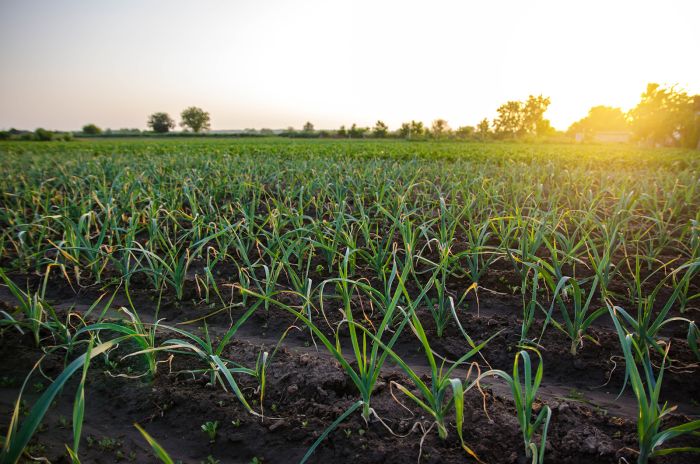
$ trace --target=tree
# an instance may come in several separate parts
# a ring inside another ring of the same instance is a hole
[[[695,148],[698,142],[698,109],[696,108],[698,96],[689,96],[686,92],[677,90],[674,86],[665,88],[655,83],[650,83],[642,95],[639,104],[629,112],[630,123],[636,137],[640,140],[653,144],[682,145]]]
[[[692,113],[693,113],[690,127],[686,135],[686,139],[684,145],[689,148],[694,148],[700,150],[700,95],[694,95],[692,103]]]
[[[94,124],[90,123],[83,126],[82,131],[84,134],[93,135],[99,135],[102,131],[99,127]]]
[[[388,133],[388,127],[383,121],[379,120],[378,120],[375,125],[373,130],[373,134],[375,137],[382,138],[386,137]]]
[[[540,95],[536,97],[530,95],[527,100],[522,106],[523,111],[522,120],[522,125],[519,131],[522,134],[529,134],[544,135],[551,131],[551,126],[548,120],[544,119],[544,114],[551,102],[550,98]]]
[[[566,132],[572,136],[581,132],[587,138],[598,132],[605,131],[624,131],[629,129],[629,124],[624,112],[619,108],[600,105],[591,108],[588,113],[587,116],[572,124]]]
[[[472,138],[475,132],[475,128],[472,126],[460,126],[455,132],[456,137],[462,139],[467,139]]]
[[[493,123],[495,133],[502,137],[514,137],[519,134],[523,126],[523,104],[519,101],[509,101],[497,108],[498,116]]]
[[[547,119],[543,119],[537,123],[535,132],[537,136],[543,136],[554,135],[556,132],[556,128],[552,127],[550,121]]]
[[[413,137],[418,137],[422,136],[425,132],[425,128],[423,122],[419,121],[412,120],[409,125],[409,130],[408,137],[409,139]]]
[[[303,131],[307,133],[311,133],[314,132],[314,126],[311,122],[307,121],[304,125],[303,127]]]
[[[431,129],[432,134],[436,138],[442,138],[450,133],[451,131],[447,121],[443,119],[437,119],[432,122]]]
[[[493,122],[494,130],[497,135],[501,137],[513,137],[527,135],[545,135],[553,130],[548,119],[544,119],[544,115],[551,101],[549,97],[537,96],[530,95],[526,102],[516,101],[509,101],[497,108],[498,116]]]
[[[149,118],[147,122],[147,126],[151,128],[154,132],[159,133],[166,133],[175,128],[176,124],[174,120],[167,113],[163,112],[156,112],[149,116]]]
[[[397,132],[399,137],[404,138],[408,138],[410,133],[410,124],[406,122],[403,122]]]
[[[37,128],[34,133],[34,138],[39,141],[51,141],[53,138],[54,134],[51,132],[45,129],[41,128]]]
[[[347,137],[347,131],[345,125],[341,125],[337,132],[337,136],[340,137]]]
[[[354,122],[348,132],[348,136],[351,138],[362,138],[367,131],[369,131],[369,128],[363,127],[358,127]]]
[[[194,107],[189,107],[182,111],[181,116],[182,122],[179,124],[183,127],[189,127],[193,132],[197,133],[203,130],[208,130],[210,127],[210,116],[208,112],[206,112],[200,108],[192,106]]]
[[[484,117],[484,119],[480,121],[477,125],[477,133],[481,139],[482,140],[484,140],[489,136],[490,132],[490,124],[488,119]]]
[[[294,127],[292,126],[288,126],[285,130],[280,133],[279,136],[284,137],[296,137],[297,133]]]

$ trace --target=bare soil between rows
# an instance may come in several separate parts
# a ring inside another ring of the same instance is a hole
[[[163,353],[155,378],[128,378],[115,375],[140,373],[144,367],[138,358],[127,358],[112,370],[96,358],[91,368],[86,389],[86,411],[81,454],[82,462],[156,462],[149,446],[131,424],[139,422],[175,458],[187,463],[205,462],[209,455],[223,463],[250,463],[256,458],[265,463],[298,462],[315,439],[359,397],[355,386],[319,343],[318,351],[307,329],[291,315],[273,306],[268,313],[260,309],[241,327],[223,356],[252,368],[262,350],[273,352],[280,336],[292,325],[268,369],[263,419],[247,413],[232,393],[210,386],[206,375],[181,373],[204,367],[197,359],[179,354],[171,360]],[[569,353],[570,340],[550,326],[541,342],[545,377],[538,397],[553,409],[546,455],[547,462],[575,463],[635,461],[636,439],[636,405],[629,389],[617,398],[625,376],[617,335],[605,324],[597,324],[589,333],[596,342],[586,342],[575,357]],[[430,418],[392,385],[394,381],[411,389],[411,383],[397,366],[386,362],[371,403],[381,421],[376,418],[365,424],[358,411],[347,418],[320,446],[309,462],[406,463],[443,463],[472,462],[459,443],[452,419],[445,442],[440,440]],[[484,381],[485,398],[475,388],[466,394],[464,440],[485,463],[525,463],[522,437],[508,389],[497,380]],[[477,344],[500,331],[475,359],[483,370],[493,367],[510,372],[520,335],[519,300],[513,296],[482,293],[477,307],[475,300],[459,314],[461,324]],[[672,362],[664,377],[662,397],[679,408],[664,424],[669,426],[700,414],[698,365],[679,328],[669,332]],[[30,338],[8,328],[0,335],[0,378],[0,424],[5,430],[21,384],[41,354]],[[76,378],[64,390],[33,441],[28,453],[57,463],[68,462],[64,445],[72,443],[71,420]],[[470,348],[452,321],[443,337],[437,337],[430,313],[424,308],[419,312],[435,353],[453,361]],[[157,316],[170,325],[204,317],[217,311],[199,301],[176,302],[167,294]],[[52,282],[51,299],[61,313],[84,310],[100,295],[97,289],[83,289],[75,295],[69,286]],[[415,336],[407,329],[395,344],[396,351],[427,381],[430,371]],[[205,318],[212,336],[220,336],[245,310],[239,306]],[[133,301],[144,321],[154,318],[154,291],[134,289]],[[52,378],[60,373],[66,361],[62,352],[49,355],[42,361],[42,373]],[[247,398],[260,411],[257,382],[246,375],[235,376]],[[314,317],[328,335],[341,319],[337,304],[324,307],[329,327],[320,314]],[[26,405],[31,405],[49,381],[36,374],[29,383]],[[207,421],[219,421],[219,431],[213,444],[199,427]],[[655,462],[682,463],[692,461],[692,454],[662,457]],[[377,324],[381,315],[366,309],[355,316]],[[122,294],[117,296],[108,315],[116,316],[116,308],[128,305]],[[700,445],[700,438],[678,439],[668,445]],[[10,307],[14,304],[2,288],[0,305]],[[178,326],[190,330],[201,330],[201,321]],[[543,321],[538,318],[530,333],[539,335]],[[119,353],[134,351],[134,347],[122,346]],[[160,334],[162,341],[175,335],[164,332]],[[341,344],[347,345],[347,337],[340,336]]]

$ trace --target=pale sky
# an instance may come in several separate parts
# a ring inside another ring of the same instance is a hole
[[[484,117],[491,119],[500,103],[542,93],[553,100],[547,116],[559,130],[584,116],[592,105],[604,104],[628,109],[636,104],[648,81],[678,85],[692,93],[700,92],[700,0],[622,1],[618,0],[552,1],[505,0],[495,1],[312,1],[258,0],[254,1],[0,0],[0,127],[76,129],[89,122],[115,129],[125,127],[144,128],[148,114],[164,110],[179,121],[180,110],[193,104],[211,112],[212,129],[301,127],[308,119],[318,128],[336,128],[343,124],[373,125],[380,118],[394,130],[402,121],[447,119],[452,127],[475,124]]]

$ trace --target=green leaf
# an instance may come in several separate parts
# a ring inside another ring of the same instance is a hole
[[[152,448],[157,457],[165,464],[174,464],[173,460],[159,443],[152,437],[138,424],[134,423],[134,427],[139,431],[149,444]]]

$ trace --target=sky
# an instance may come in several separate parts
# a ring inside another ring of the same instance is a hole
[[[0,128],[75,130],[88,123],[111,128],[146,127],[147,115],[162,110],[179,120],[179,114],[186,106],[199,106],[211,114],[212,129],[272,128],[301,127],[308,119],[319,129],[353,124],[372,126],[379,118],[395,129],[404,121],[443,118],[454,128],[494,117],[498,106],[509,100],[525,100],[529,94],[550,96],[552,102],[546,115],[558,130],[585,116],[590,107],[601,104],[629,109],[635,105],[648,82],[675,84],[692,93],[700,93],[699,0],[440,1],[232,0],[227,1],[85,0],[0,0]]]

